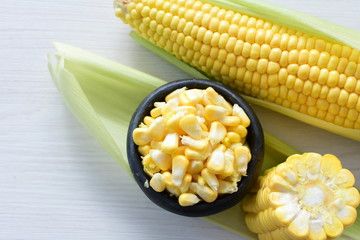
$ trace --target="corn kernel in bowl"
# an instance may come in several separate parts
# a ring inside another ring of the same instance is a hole
[[[242,108],[237,104],[231,104],[211,87],[204,89],[189,89],[183,87],[173,91],[166,96],[163,102],[155,102],[149,116],[145,116],[140,124],[132,133],[132,138],[138,146],[138,150],[142,157],[142,163],[144,171],[151,178],[149,186],[158,192],[167,191],[173,196],[178,198],[180,206],[191,206],[201,201],[209,203],[214,202],[219,195],[235,193],[238,189],[237,184],[243,176],[246,176],[248,163],[251,159],[251,152],[246,142],[247,128],[250,124],[250,119]]]
[[[237,204],[250,192],[260,173],[264,157],[264,137],[261,125],[255,113],[250,106],[238,93],[226,86],[217,82],[198,79],[185,79],[172,81],[159,87],[147,95],[135,111],[129,124],[127,139],[127,157],[131,172],[137,184],[143,192],[153,203],[166,210],[176,214],[193,217],[208,216],[225,210]]]

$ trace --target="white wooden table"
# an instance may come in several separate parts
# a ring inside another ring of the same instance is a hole
[[[205,239],[242,239],[236,235],[198,218],[187,218],[163,211],[146,198],[132,179],[126,175],[114,160],[110,158],[98,144],[82,127],[64,105],[51,80],[47,69],[46,54],[53,50],[51,43],[56,40],[89,50],[124,64],[144,71],[169,81],[189,76],[143,48],[129,37],[130,28],[113,16],[112,1],[92,0],[66,0],[60,1],[38,0],[2,0],[0,10],[0,198],[0,240],[85,239]],[[311,127],[288,118],[262,109],[256,108],[265,129],[302,151],[312,151],[335,154],[343,160],[343,165],[353,171],[359,181],[360,143]],[[356,0],[339,1],[335,0],[267,0],[329,20],[360,31],[360,2]]]

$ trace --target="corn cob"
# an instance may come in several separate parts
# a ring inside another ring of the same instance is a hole
[[[357,216],[356,207],[358,207],[360,200],[360,196],[358,190],[353,187],[355,181],[354,177],[350,171],[342,168],[340,161],[334,155],[328,154],[322,156],[315,153],[306,153],[301,155],[297,154],[289,157],[286,162],[266,171],[265,175],[259,178],[257,186],[253,193],[244,198],[243,205],[243,209],[247,212],[245,220],[248,227],[251,231],[258,234],[259,239],[300,239],[321,240],[340,236],[344,227],[353,224]]]
[[[235,88],[246,94],[296,111],[349,129],[360,129],[360,55],[357,49],[292,29],[252,16],[210,4],[205,1],[183,0],[116,0],[116,15],[135,29],[139,35],[201,71],[207,75]]]

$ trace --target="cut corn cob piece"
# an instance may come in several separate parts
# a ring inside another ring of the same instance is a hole
[[[193,1],[185,6],[182,1],[156,1],[151,2],[138,0],[126,1],[116,0],[116,14],[132,27],[140,36],[204,73],[208,77],[221,81],[247,95],[256,98],[255,102],[298,119],[360,141],[360,137],[347,129],[360,129],[360,56],[358,50],[326,39],[331,37],[324,33],[319,37],[279,25],[248,14],[245,8],[245,13],[234,11],[228,8],[232,7],[236,10],[240,4],[229,1]],[[309,29],[312,34],[317,33],[313,29]],[[167,7],[170,2],[171,10]],[[332,123],[326,125],[321,122]],[[227,8],[221,8],[225,4]]]
[[[264,176],[259,178],[259,183],[255,192],[245,197],[243,204],[243,208],[247,214],[245,220],[247,225],[252,232],[257,233],[260,239],[267,235],[278,234],[279,229],[287,237],[281,239],[298,239],[317,240],[337,237],[341,235],[344,227],[348,226],[354,223],[357,217],[357,213],[355,208],[359,206],[360,200],[359,192],[353,188],[354,182],[354,178],[351,172],[342,168],[341,163],[335,156],[328,154],[323,156],[313,153],[305,153],[301,155],[295,155],[288,158],[286,162],[279,165],[267,171]]]

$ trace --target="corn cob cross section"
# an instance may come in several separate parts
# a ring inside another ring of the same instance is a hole
[[[116,15],[133,28],[144,38],[208,75],[248,95],[274,103],[337,125],[353,129],[360,129],[360,55],[357,49],[320,38],[275,24],[261,19],[210,4],[205,1],[183,0],[115,0]]]
[[[307,153],[300,155],[296,154],[291,156],[283,163],[271,169],[267,170],[263,176],[258,179],[257,186],[252,193],[246,197],[243,202],[243,208],[247,213],[245,221],[249,229],[253,232],[258,234],[259,239],[298,239],[321,240],[338,237],[342,234],[344,227],[351,225],[356,219],[357,215],[356,208],[359,204],[360,198],[358,190],[353,187],[355,179],[350,171],[342,168],[340,161],[334,155],[328,154],[322,156],[315,153]]]

